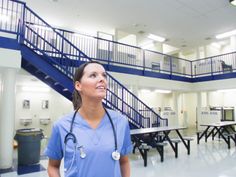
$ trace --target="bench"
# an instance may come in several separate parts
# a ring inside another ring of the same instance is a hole
[[[180,139],[170,139],[171,142],[174,143],[174,146],[175,158],[178,158],[178,143],[182,142],[181,141]]]
[[[167,144],[166,142],[158,142],[156,143],[151,146],[146,143],[141,143],[140,147],[139,145],[138,148],[140,153],[144,161],[144,165],[146,168],[147,164],[147,157],[148,151],[152,148],[156,148],[156,149],[160,155],[161,159],[161,162],[165,161],[164,160],[164,146],[168,145]]]
[[[159,153],[161,158],[161,162],[165,161],[164,160],[164,146],[168,145],[167,144],[167,142],[157,142],[156,145],[156,149]]]
[[[223,135],[226,139],[227,137],[228,145],[228,149],[230,149],[230,138],[232,138],[235,144],[236,147],[236,132],[231,132],[229,133],[223,133]]]
[[[211,132],[212,130],[212,140],[214,140],[215,135],[216,135],[213,130],[209,129],[207,132],[206,134],[205,132],[205,142],[207,142],[207,137],[208,139],[207,135],[208,137],[208,132]],[[201,137],[201,135],[202,137],[204,132],[202,131],[198,131],[197,134],[197,144],[199,144]]]
[[[187,150],[187,154],[190,155],[190,141],[193,141],[195,139],[192,137],[183,137],[184,140],[187,141],[187,148],[188,146]]]
[[[148,145],[145,143],[141,143],[141,144],[138,148],[142,157],[144,161],[144,165],[146,168],[147,164],[147,153],[152,147]]]

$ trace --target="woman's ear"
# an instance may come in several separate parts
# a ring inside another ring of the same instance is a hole
[[[80,92],[81,90],[81,83],[78,81],[76,81],[74,85],[75,89]]]

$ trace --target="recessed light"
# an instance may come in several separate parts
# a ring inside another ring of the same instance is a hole
[[[142,30],[140,30],[139,32],[138,30],[138,34],[144,34],[146,32]]]
[[[206,37],[205,40],[211,40],[213,38],[210,37]]]
[[[153,41],[164,42],[166,39],[163,37],[152,34],[149,34],[148,37],[150,39],[155,40]]]

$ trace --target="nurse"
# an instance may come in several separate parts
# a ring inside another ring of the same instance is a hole
[[[54,123],[52,133],[47,147],[44,153],[49,157],[48,170],[49,177],[60,177],[60,166],[63,158],[64,160],[64,173],[66,177],[130,177],[130,167],[128,155],[132,150],[132,146],[130,136],[130,131],[128,121],[124,116],[117,112],[104,108],[102,102],[106,95],[107,83],[106,72],[102,65],[97,62],[92,61],[81,65],[77,70],[74,77],[74,85],[75,89],[73,95],[73,104],[76,111],[64,116]]]

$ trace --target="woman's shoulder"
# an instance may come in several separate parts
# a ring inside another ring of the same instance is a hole
[[[72,119],[74,112],[69,112],[71,113],[68,113],[60,117],[54,122],[54,126],[58,127],[63,126]]]
[[[107,110],[111,117],[113,121],[115,121],[124,122],[124,123],[128,121],[126,116],[117,111],[111,109],[107,109]]]

